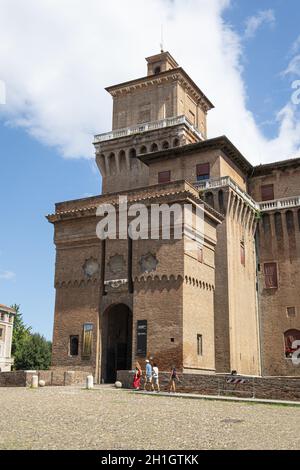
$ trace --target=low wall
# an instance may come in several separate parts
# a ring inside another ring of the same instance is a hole
[[[20,371],[0,372],[0,387],[22,387],[31,386],[32,375],[38,375],[39,380],[45,380],[45,385],[60,386],[64,386],[78,384],[85,384],[86,378],[88,374],[86,371],[81,371],[77,370],[73,371],[68,371],[61,369],[57,370],[51,370],[29,371]]]
[[[248,377],[225,375],[215,375],[187,374],[179,374],[180,382],[176,382],[176,391],[186,393],[197,393],[203,395],[209,395],[232,396],[248,398],[258,398],[271,399],[300,401],[300,377]],[[117,378],[125,388],[132,388],[134,372],[130,371],[118,371]],[[160,388],[163,392],[169,390],[169,380],[170,374],[166,372],[159,373],[160,381]],[[235,379],[237,383],[230,382]]]

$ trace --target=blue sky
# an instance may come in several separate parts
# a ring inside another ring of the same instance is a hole
[[[295,43],[300,36],[300,2],[296,0],[189,0],[183,3],[154,0],[151,6],[143,0],[137,3],[132,22],[141,22],[141,30],[133,34],[128,15],[122,11],[124,3],[114,0],[100,10],[98,2],[72,2],[72,13],[69,0],[55,1],[44,0],[42,8],[36,1],[0,0],[0,79],[6,83],[7,105],[0,105],[0,210],[1,218],[0,243],[0,304],[20,303],[27,324],[51,339],[55,294],[53,286],[55,255],[53,244],[53,229],[44,216],[53,211],[55,202],[98,194],[101,189],[101,180],[92,158],[92,134],[109,130],[111,119],[111,101],[102,87],[121,81],[145,75],[144,57],[158,52],[160,24],[156,24],[157,11],[162,11],[161,20],[164,24],[165,46],[214,102],[217,107],[209,119],[210,136],[226,133],[254,164],[299,155],[300,141],[299,109],[291,104],[292,82],[300,77],[297,73],[283,73],[300,52]],[[98,30],[99,17],[105,20],[104,33]],[[56,35],[45,31],[46,17]],[[144,25],[146,8],[148,21]],[[177,35],[180,26],[183,36]],[[126,27],[122,22],[126,16]]]

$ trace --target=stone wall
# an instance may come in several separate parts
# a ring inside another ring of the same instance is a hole
[[[45,380],[45,385],[60,386],[64,386],[78,384],[85,384],[86,377],[89,372],[80,370],[71,371],[67,371],[63,369],[56,370],[51,370],[29,371],[22,371],[0,372],[0,387],[22,387],[31,386],[32,375],[38,375],[39,380]]]
[[[291,377],[247,377],[224,375],[180,374],[179,375],[180,382],[176,382],[176,390],[179,392],[206,395],[231,396],[245,398],[257,398],[300,401],[300,379]],[[118,371],[118,380],[122,382],[124,388],[132,388],[133,376],[133,372],[129,371]],[[169,378],[170,374],[167,372],[160,372],[160,385],[161,391],[168,391],[169,387]],[[245,379],[244,383],[235,384],[227,382],[233,378]]]

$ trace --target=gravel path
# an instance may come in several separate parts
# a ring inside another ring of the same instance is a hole
[[[77,387],[48,387],[36,390],[21,388],[0,388],[0,449],[174,449],[300,449],[300,407],[236,403],[141,395],[104,386],[90,391]]]

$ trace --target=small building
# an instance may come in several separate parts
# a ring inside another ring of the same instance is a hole
[[[16,313],[14,309],[1,304],[0,305],[0,372],[5,372],[10,371],[13,363],[13,360],[11,356],[12,340],[14,317]]]

